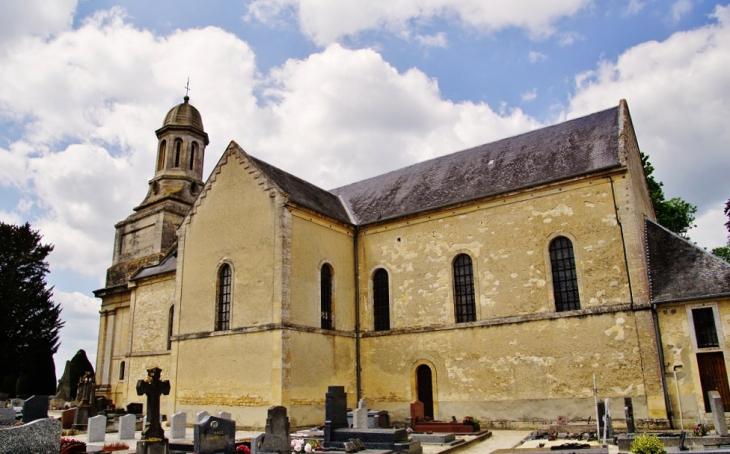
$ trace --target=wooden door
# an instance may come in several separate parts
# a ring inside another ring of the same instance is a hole
[[[697,353],[697,359],[701,385],[706,412],[711,412],[710,400],[707,393],[712,390],[718,391],[721,395],[725,411],[730,411],[730,388],[728,385],[728,378],[726,370],[724,356],[722,352],[710,352],[706,353]]]
[[[434,414],[433,390],[432,381],[432,372],[429,366],[425,365],[421,365],[416,369],[417,381],[417,388],[418,400],[424,405],[424,418],[427,420],[434,420]]]

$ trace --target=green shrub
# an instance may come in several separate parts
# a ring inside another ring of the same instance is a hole
[[[630,448],[631,452],[635,454],[661,454],[665,453],[664,444],[654,435],[643,434],[635,437]]]

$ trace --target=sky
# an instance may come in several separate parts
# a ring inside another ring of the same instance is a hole
[[[181,102],[189,79],[190,102],[200,110],[210,143],[205,152],[205,179],[232,139],[251,154],[328,190],[417,162],[613,107],[627,99],[641,150],[648,154],[667,197],[680,197],[698,207],[696,226],[688,234],[699,246],[710,249],[727,243],[723,205],[730,197],[730,127],[730,7],[727,1],[691,0],[493,0],[155,0],[5,0],[0,3],[0,222],[32,224],[55,249],[49,257],[55,301],[63,305],[61,347],[55,357],[59,379],[66,361],[82,347],[95,364],[100,302],[91,292],[104,286],[105,270],[111,265],[115,223],[125,219],[143,199],[155,168],[156,134],[168,110]]]

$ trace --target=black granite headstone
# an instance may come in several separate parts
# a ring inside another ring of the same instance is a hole
[[[25,423],[40,419],[48,418],[49,395],[34,395],[24,401],[23,410],[22,422]]]
[[[143,414],[143,404],[141,403],[129,403],[127,406],[127,413],[131,413],[134,414],[139,415]]]
[[[624,406],[625,412],[627,430],[627,433],[635,433],[635,427],[632,400],[631,398],[624,398],[625,408]]]
[[[326,398],[324,438],[325,443],[329,442],[332,438],[332,432],[337,429],[349,427],[347,419],[347,396],[343,386],[329,386],[326,394]]]
[[[599,431],[598,438],[601,439],[603,438],[604,430],[604,424],[606,411],[605,404],[602,400],[597,403],[597,409],[599,425]]]
[[[194,424],[194,452],[198,454],[227,454],[234,453],[235,449],[235,421],[211,416],[207,416],[201,422]]]

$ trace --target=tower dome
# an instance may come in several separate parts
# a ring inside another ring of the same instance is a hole
[[[182,126],[187,126],[192,127],[204,132],[204,129],[201,115],[197,109],[189,103],[189,97],[185,95],[183,103],[176,106],[171,109],[166,116],[162,126],[164,127],[169,125]]]

